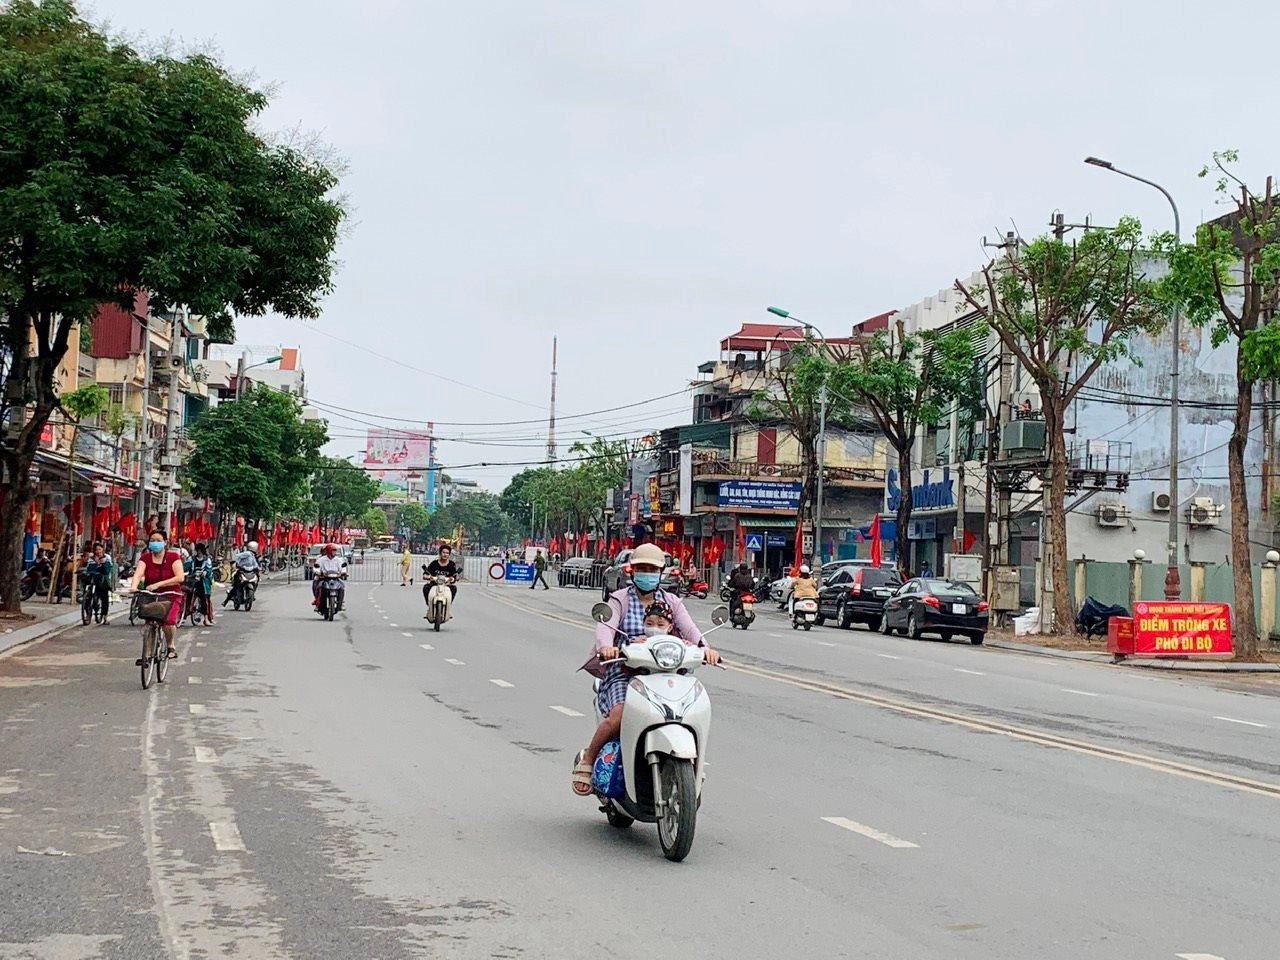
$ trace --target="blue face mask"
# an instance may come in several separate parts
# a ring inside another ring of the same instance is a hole
[[[660,573],[652,572],[637,572],[633,574],[633,582],[636,588],[643,593],[652,593],[657,589],[660,583],[661,577]]]
[[[148,541],[148,549],[153,553],[158,553],[164,550],[165,544],[161,541]]]

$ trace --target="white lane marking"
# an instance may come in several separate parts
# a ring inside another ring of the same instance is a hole
[[[190,656],[190,663],[203,663],[203,657],[201,656]]]
[[[569,717],[579,718],[584,716],[585,714],[564,706],[556,705],[551,705],[550,709]]]
[[[399,625],[395,623],[391,623],[388,625],[392,628],[399,628]]]
[[[515,684],[499,679],[490,679],[489,682],[501,688],[513,688]]]
[[[237,826],[234,822],[209,822],[209,828],[216,851],[245,851],[246,848]]]
[[[202,629],[200,632],[201,635],[205,635],[210,633],[211,631],[208,629]]]
[[[787,635],[778,633],[769,633],[768,636],[779,639],[786,639]]]
[[[431,644],[424,644],[420,644],[420,648],[430,651],[435,649]]]
[[[983,672],[964,668],[955,668],[955,671],[958,672],[973,675],[983,676],[987,675]]]
[[[918,848],[917,844],[898,838],[869,826],[841,817],[823,817],[821,820],[874,840],[890,847],[900,849]]]
[[[207,641],[196,641],[195,647],[207,647]]]
[[[1061,692],[1091,697],[1097,697],[1101,694],[1070,688],[1061,688]]]
[[[189,712],[194,715],[206,715],[206,708],[204,704],[198,703],[189,703]]]
[[[445,662],[449,663],[453,665],[465,665],[465,662],[452,658],[446,658]]]
[[[389,619],[389,617],[383,614],[382,619],[387,620]]]
[[[196,762],[206,764],[216,763],[218,758],[216,753],[213,749],[203,746],[195,746],[194,751]]]
[[[1214,719],[1237,724],[1266,729],[1268,725],[1260,723],[1223,716],[1214,716]]]
[[[1226,959],[1217,955],[1203,953],[1182,953],[1175,955],[1178,960],[1224,960]]]
[[[837,644],[831,642],[823,641],[815,641],[816,644],[826,647],[832,648],[837,647]]]
[[[902,658],[899,656],[881,653],[878,653],[877,656],[882,658],[894,660],[899,660]]]
[[[411,638],[415,635],[409,632],[402,632],[402,636],[406,637],[407,638]]]
[[[202,684],[202,678],[198,676],[188,676],[188,684]]]

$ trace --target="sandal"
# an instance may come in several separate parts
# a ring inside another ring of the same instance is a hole
[[[179,656],[176,648],[170,647],[167,651],[167,659],[175,659]]]
[[[571,783],[574,794],[580,796],[590,796],[593,791],[592,782],[592,765],[583,760],[585,751],[580,751],[575,757],[575,764],[572,775]]]

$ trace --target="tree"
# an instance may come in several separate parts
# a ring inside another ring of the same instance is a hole
[[[333,529],[346,526],[350,519],[362,515],[371,508],[373,501],[379,492],[379,483],[363,469],[342,458],[323,457],[311,483],[311,499],[314,505],[315,517],[324,529]]]
[[[301,403],[293,396],[261,386],[239,400],[221,403],[189,427],[194,449],[185,464],[186,477],[193,494],[214,500],[220,509],[253,520],[299,514],[305,497],[307,481],[320,461],[319,450],[328,440],[324,425],[303,419]]]
[[[906,334],[903,319],[898,319],[892,335],[884,331],[861,337],[848,358],[832,367],[829,390],[836,398],[854,401],[867,409],[897,456],[900,492],[896,512],[896,553],[900,566],[907,562],[909,543],[909,523],[912,511],[912,453],[920,426],[936,426],[974,377],[976,356],[972,330]]]
[[[550,467],[525,468],[514,476],[500,495],[500,502],[504,512],[522,523],[532,519],[538,493],[544,486],[540,481],[556,475],[557,471]]]
[[[388,528],[388,521],[386,513],[378,507],[371,506],[360,515],[359,523],[366,531],[368,538],[373,539],[386,535]]]
[[[1071,244],[1050,236],[1012,245],[982,269],[983,286],[973,287],[957,278],[954,285],[969,306],[982,311],[1004,346],[1019,361],[1038,388],[1045,423],[1048,466],[1044,480],[1045,557],[1053,595],[1053,630],[1066,629],[1075,622],[1067,581],[1066,504],[1068,454],[1065,436],[1065,411],[1101,365],[1124,358],[1140,362],[1133,349],[1133,338],[1140,333],[1155,333],[1167,318],[1142,270],[1141,225],[1136,219],[1122,218],[1114,230],[1091,230]]]
[[[96,416],[103,411],[109,402],[109,394],[105,387],[96,383],[89,383],[84,386],[64,394],[59,399],[59,404],[69,417],[72,426],[67,468],[67,521],[64,525],[64,536],[67,529],[74,529],[75,518],[71,512],[71,506],[74,502],[74,467],[79,430],[82,421]],[[73,566],[71,581],[72,597],[76,594],[78,572]],[[50,586],[49,599],[52,603],[58,577],[53,577]],[[57,556],[64,556],[60,548]]]
[[[1209,328],[1215,348],[1234,338],[1236,345],[1237,393],[1227,456],[1231,512],[1231,565],[1241,574],[1234,577],[1234,623],[1237,657],[1256,660],[1260,654],[1252,578],[1243,572],[1250,570],[1250,512],[1246,489],[1246,454],[1256,383],[1280,377],[1280,325],[1275,322],[1280,300],[1280,200],[1271,177],[1266,178],[1264,192],[1258,194],[1233,172],[1239,154],[1231,150],[1213,154],[1212,168],[1218,170],[1217,191],[1235,207],[1225,216],[1198,227],[1194,244],[1182,246],[1172,235],[1161,238],[1160,250],[1169,256],[1169,271],[1158,286],[1162,298],[1183,308],[1190,323]],[[1206,166],[1199,175],[1208,176],[1211,168]]]
[[[209,56],[143,55],[85,22],[70,0],[12,0],[0,7],[0,131],[0,236],[6,238],[0,268],[0,424],[5,424],[0,450],[6,494],[0,510],[0,593],[6,610],[19,610],[17,578],[25,516],[34,493],[29,473],[43,429],[57,406],[56,372],[67,356],[69,338],[102,302],[132,307],[135,291],[146,290],[157,309],[183,304],[224,328],[229,314],[314,316],[331,285],[334,246],[343,216],[342,205],[330,196],[337,177],[324,164],[285,144],[269,142],[255,129],[268,97],[234,78]]]
[[[423,505],[415,501],[410,501],[399,506],[396,510],[394,516],[394,525],[398,535],[402,529],[407,531],[409,536],[424,539],[428,539],[422,535],[430,523],[431,516]]]

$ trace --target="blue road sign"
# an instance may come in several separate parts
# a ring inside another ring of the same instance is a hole
[[[763,535],[759,534],[748,534],[745,538],[745,549],[750,550],[758,551],[764,549],[764,544]]]
[[[522,563],[506,562],[505,580],[519,582],[532,582],[534,579],[535,569],[533,564],[526,564]]]

